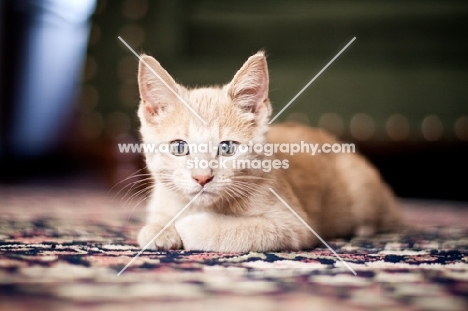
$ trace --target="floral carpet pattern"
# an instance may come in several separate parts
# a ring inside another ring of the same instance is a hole
[[[144,209],[135,205],[96,191],[65,191],[53,189],[32,189],[0,188],[0,310],[137,310],[240,310],[453,310],[468,310],[468,206],[454,206],[441,202],[404,202],[405,219],[410,226],[401,232],[370,237],[328,241],[330,245],[357,274],[356,276],[325,247],[298,252],[236,253],[216,253],[185,251],[144,251],[122,274],[118,274],[140,250],[134,238],[144,216]]]

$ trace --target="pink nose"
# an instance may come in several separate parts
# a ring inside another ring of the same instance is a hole
[[[193,176],[193,180],[194,179],[202,186],[209,182],[213,179],[213,176],[207,175],[196,175],[198,176]]]

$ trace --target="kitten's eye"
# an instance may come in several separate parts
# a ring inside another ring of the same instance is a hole
[[[177,156],[181,156],[188,155],[189,153],[189,148],[188,143],[182,140],[175,140],[170,143],[170,151],[173,155]]]
[[[231,156],[235,154],[237,150],[237,147],[239,143],[234,141],[222,141],[219,145],[218,151],[219,155],[224,156]]]

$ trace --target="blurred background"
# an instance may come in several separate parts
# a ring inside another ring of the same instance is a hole
[[[139,100],[137,84],[137,58],[117,39],[120,35],[134,50],[155,56],[179,83],[190,86],[227,83],[248,57],[260,49],[266,49],[270,70],[270,98],[276,113],[353,38],[358,38],[276,121],[293,121],[326,128],[344,141],[353,142],[380,170],[397,195],[407,198],[468,201],[468,22],[468,1],[441,1],[317,1],[247,1],[225,2],[210,0],[197,1],[109,0],[58,1],[46,0],[3,0],[0,5],[0,156],[1,182],[6,185],[50,183],[108,189],[143,166],[140,155],[118,154],[117,142],[138,142],[138,123],[136,112]]]

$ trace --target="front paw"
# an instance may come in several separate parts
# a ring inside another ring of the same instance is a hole
[[[148,249],[165,250],[169,250],[180,249],[182,246],[182,242],[180,237],[174,226],[170,226],[162,232],[163,226],[155,224],[150,224],[143,227],[140,231],[137,239],[139,244],[142,248],[147,246]],[[159,235],[155,240],[154,237],[159,234]]]
[[[217,237],[215,228],[213,228],[214,223],[208,213],[198,213],[189,215],[180,219],[175,222],[175,226],[183,242],[184,249],[189,250],[195,250],[212,251],[217,250],[216,243],[213,242]]]

